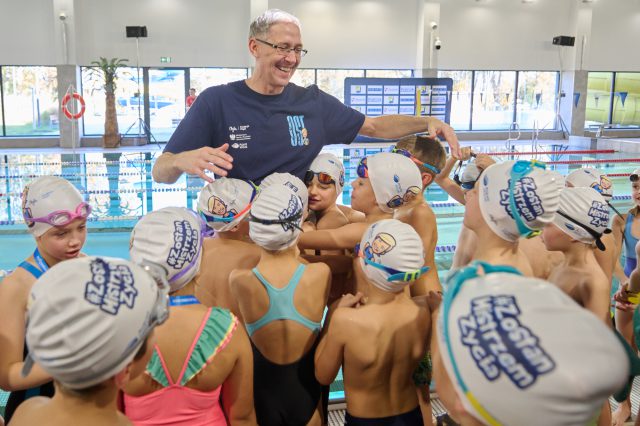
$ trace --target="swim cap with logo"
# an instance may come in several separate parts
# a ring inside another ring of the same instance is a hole
[[[422,196],[422,180],[420,172],[416,164],[409,158],[403,155],[395,153],[382,152],[366,157],[368,173],[368,176],[374,192],[377,204],[382,211],[389,213],[416,198]]]

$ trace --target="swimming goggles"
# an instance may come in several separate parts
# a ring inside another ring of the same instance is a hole
[[[48,215],[41,217],[33,218],[26,215],[24,217],[25,222],[35,222],[48,224],[52,226],[61,227],[65,226],[77,219],[87,219],[92,210],[91,205],[85,202],[82,202],[76,207],[75,212],[67,210],[58,210],[48,214]]]
[[[450,335],[449,319],[451,311],[451,306],[463,285],[467,280],[479,277],[478,270],[481,265],[485,274],[496,273],[510,273],[518,275],[522,275],[517,269],[510,266],[502,265],[491,265],[485,262],[479,261],[475,261],[467,267],[455,270],[446,278],[446,287],[443,298],[442,304],[443,324],[442,331],[448,357],[454,373],[454,377],[468,401],[482,418],[485,423],[493,426],[500,424],[480,403],[476,397],[470,390],[462,378],[459,368],[453,354]]]
[[[599,233],[591,228],[583,224],[572,218],[563,212],[559,210],[556,213],[562,217],[577,225],[589,233],[595,240],[596,247],[601,251],[605,251],[606,249],[605,245],[602,243],[601,238],[603,234],[607,234],[611,233],[611,229],[604,229],[603,233]]]
[[[356,172],[358,177],[363,178],[369,178],[368,174],[367,157],[363,157],[360,161],[357,167]]]
[[[389,274],[386,280],[389,282],[399,281],[404,282],[409,282],[417,280],[421,276],[430,270],[430,267],[424,266],[417,270],[409,271],[402,271],[371,261],[365,256],[364,252],[360,250],[360,243],[355,248],[355,254],[362,259],[367,264],[383,271]]]
[[[250,221],[266,225],[270,225],[279,224],[286,226],[290,226],[299,230],[304,231],[298,223],[303,215],[302,210],[298,210],[294,215],[287,217],[279,219],[267,219],[259,218],[250,213],[249,218]]]
[[[517,160],[511,168],[509,187],[509,205],[520,235],[526,238],[532,238],[540,234],[541,230],[533,230],[527,226],[521,217],[518,211],[515,199],[516,186],[516,182],[520,180],[532,172],[536,168],[546,170],[546,166],[544,163],[534,160],[529,161],[523,160]]]
[[[335,181],[332,176],[327,173],[323,172],[313,172],[312,170],[308,170],[305,175],[303,180],[306,186],[309,186],[315,177],[317,177],[319,183],[326,185],[335,184]]]
[[[461,180],[460,175],[463,164],[463,160],[459,160],[455,170],[453,179],[455,183],[463,189],[470,190],[474,188],[476,183],[478,179],[464,182]],[[470,156],[475,158],[476,154],[471,152]]]
[[[205,222],[217,222],[228,223],[232,222],[238,218],[241,217],[249,211],[256,196],[260,191],[259,187],[255,185],[252,181],[248,180],[246,182],[252,186],[252,194],[249,203],[239,212],[234,214],[230,212],[222,216],[210,214],[212,213],[199,208],[198,207],[198,211],[201,218],[205,220]]]
[[[437,175],[440,174],[441,170],[434,166],[427,163],[422,162],[417,158],[409,151],[404,149],[393,147],[390,152],[400,154],[412,160],[416,164],[425,168]]]

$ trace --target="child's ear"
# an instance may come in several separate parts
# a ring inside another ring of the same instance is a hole
[[[121,389],[124,386],[132,379],[131,375],[133,362],[130,362],[121,371],[114,376],[115,383],[117,387]]]
[[[422,179],[423,189],[425,188],[432,183],[434,178],[433,177],[430,173],[426,173],[426,172],[421,174]]]

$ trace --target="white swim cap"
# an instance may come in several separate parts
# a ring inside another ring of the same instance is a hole
[[[164,270],[158,265],[139,266],[126,260],[106,257],[82,257],[58,263],[39,278],[31,289],[26,332],[26,341],[29,351],[23,370],[23,375],[28,375],[34,361],[55,379],[70,389],[84,389],[100,383],[119,373],[134,357],[152,329],[166,320],[168,313],[168,287]]]
[[[607,397],[624,386],[632,365],[625,348],[612,330],[593,314],[580,306],[554,285],[540,279],[523,277],[510,268],[484,264],[485,275],[477,275],[478,264],[461,269],[448,277],[443,302],[439,313],[436,334],[444,366],[465,409],[484,424],[493,424],[527,426],[540,425],[584,425],[595,419]]]
[[[304,182],[294,175],[287,173],[273,173],[261,181],[260,188],[261,190],[273,185],[282,185],[291,189],[294,193],[300,197],[303,206],[303,210],[306,212],[308,208],[308,190]]]
[[[479,183],[479,202],[481,213],[488,226],[499,236],[508,241],[515,241],[521,236],[529,235],[532,231],[543,229],[544,225],[552,220],[559,205],[559,193],[564,185],[564,179],[556,172],[545,170],[544,164],[533,161],[507,161],[502,163],[496,163],[488,167],[481,176]],[[515,208],[517,215],[511,216],[512,204]],[[516,179],[511,187],[512,178]]]
[[[305,185],[313,179],[314,174],[325,173],[331,177],[335,184],[337,194],[341,195],[344,185],[345,173],[343,164],[338,158],[338,157],[330,153],[320,153],[313,161],[305,178]]]
[[[54,176],[41,176],[34,180],[24,188],[22,195],[22,211],[23,217],[28,227],[28,231],[36,237],[40,236],[53,227],[51,224],[42,222],[30,222],[28,218],[43,218],[57,211],[64,211],[75,212],[78,207],[84,200],[78,190],[68,181],[62,178]]]
[[[287,185],[271,185],[263,188],[251,207],[249,236],[257,245],[265,249],[275,251],[283,250],[294,245],[300,232],[303,220],[303,208],[301,200],[293,188]]]
[[[377,204],[381,210],[387,213],[391,213],[395,209],[416,198],[422,196],[422,180],[420,172],[416,164],[409,158],[403,155],[395,153],[382,152],[366,157],[366,164],[368,171],[368,176],[374,192]]]
[[[258,188],[248,181],[231,178],[219,177],[213,182],[206,185],[201,191],[198,202],[198,210],[202,218],[206,221],[208,226],[218,232],[222,232],[230,230],[239,225],[249,212],[251,203],[257,194]]]
[[[566,183],[570,184],[574,187],[589,187],[594,189],[604,197],[607,201],[611,199],[613,195],[613,183],[604,173],[597,169],[588,167],[575,170],[566,176]]]
[[[199,270],[202,254],[202,242],[205,225],[195,212],[181,207],[167,207],[149,213],[141,218],[132,230],[130,244],[130,258],[138,264],[145,260],[161,265],[168,271],[168,279],[173,293],[190,282]]]
[[[382,290],[395,293],[399,292],[429,270],[424,265],[424,251],[422,241],[416,231],[409,225],[394,219],[385,219],[374,223],[366,230],[358,248],[358,253],[360,265],[370,282]]]
[[[597,192],[588,187],[568,187],[561,190],[560,195],[560,206],[553,220],[554,224],[573,239],[589,244],[595,241],[597,246],[601,250],[605,250],[604,244],[600,241],[602,234],[612,232],[608,229],[609,219],[609,208],[603,196]]]

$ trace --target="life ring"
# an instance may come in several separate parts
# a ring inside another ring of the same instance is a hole
[[[68,93],[63,97],[62,102],[62,110],[66,117],[71,120],[76,120],[82,117],[85,112],[86,108],[85,102],[81,95],[75,92],[73,93]],[[67,108],[67,104],[72,98],[77,100],[80,105],[80,111],[74,114]]]

